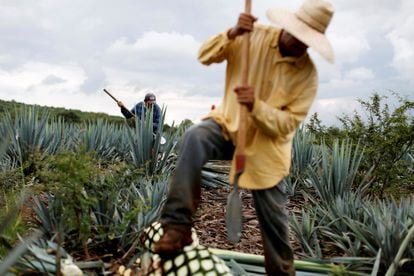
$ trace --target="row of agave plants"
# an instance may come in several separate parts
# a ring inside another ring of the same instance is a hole
[[[9,170],[27,164],[34,153],[40,153],[42,158],[46,155],[54,155],[64,151],[77,151],[81,146],[84,151],[95,153],[95,158],[102,163],[112,163],[122,160],[133,164],[138,167],[145,167],[147,173],[151,175],[159,173],[164,167],[170,154],[174,149],[181,131],[177,131],[173,133],[164,133],[161,127],[155,134],[148,130],[152,127],[151,114],[143,120],[136,119],[134,127],[110,123],[100,120],[83,124],[66,124],[59,118],[51,118],[49,112],[45,109],[27,107],[19,111],[13,116],[7,112],[0,122],[1,148],[0,156],[1,160],[0,171]],[[161,119],[163,125],[166,111],[163,108]],[[161,144],[161,140],[167,142]],[[163,159],[159,161],[161,154]]]
[[[152,114],[148,113],[143,120],[135,119],[135,126],[111,124],[105,121],[90,122],[83,124],[68,124],[57,118],[52,118],[48,112],[39,108],[26,107],[13,114],[7,114],[0,120],[0,173],[12,172],[21,177],[16,180],[4,178],[0,186],[2,193],[7,194],[12,190],[22,193],[22,198],[2,219],[0,226],[0,246],[11,249],[5,256],[1,256],[0,275],[34,273],[49,275],[59,274],[63,266],[72,264],[75,259],[88,260],[75,262],[78,267],[106,273],[111,269],[109,265],[113,259],[126,262],[138,257],[141,251],[137,250],[138,238],[143,229],[158,218],[167,190],[167,178],[173,168],[176,156],[175,149],[183,130],[168,133],[159,128],[155,134],[152,130]],[[12,244],[4,233],[24,205],[34,209],[35,225],[30,226],[34,234],[20,239],[20,243]],[[159,122],[164,124],[165,108]],[[0,202],[0,208],[6,209],[4,202]],[[88,261],[99,256],[100,261]]]
[[[369,171],[361,171],[360,164],[364,157],[364,150],[358,145],[354,145],[348,140],[336,141],[331,145],[327,145],[322,142],[315,143],[316,137],[301,129],[294,138],[293,157],[291,173],[285,180],[288,194],[292,197],[298,196],[306,202],[300,211],[291,215],[291,227],[299,242],[305,257],[312,259],[320,260],[327,256],[338,256],[329,260],[333,262],[341,263],[354,270],[364,273],[393,275],[399,269],[399,275],[410,275],[414,269],[414,198],[412,194],[398,200],[398,202],[391,197],[380,200],[369,193],[369,189],[374,181]]]
[[[144,121],[136,120],[134,127],[116,125],[101,121],[84,124],[67,124],[35,108],[25,108],[14,116],[6,115],[0,122],[0,172],[20,171],[22,176],[33,175],[34,168],[40,171],[28,181],[27,177],[18,184],[2,183],[15,189],[32,188],[38,183],[48,183],[41,194],[32,195],[37,221],[36,226],[41,232],[28,237],[12,249],[0,264],[0,276],[9,271],[18,273],[35,271],[53,275],[61,270],[60,266],[82,256],[89,256],[91,260],[99,251],[101,260],[116,258],[132,263],[141,253],[137,248],[139,234],[145,226],[157,219],[167,191],[167,179],[173,168],[176,156],[175,149],[182,132],[166,133],[161,129],[153,136],[151,114]],[[346,140],[336,142],[332,145],[326,145],[301,128],[294,139],[293,158],[291,173],[285,181],[287,192],[292,198],[299,197],[305,202],[301,210],[291,215],[291,226],[301,247],[303,257],[320,262],[323,260],[340,264],[359,273],[383,274],[387,271],[408,271],[414,259],[413,227],[414,217],[413,198],[408,196],[397,202],[391,198],[384,200],[375,199],[366,192],[372,183],[369,171],[360,172],[359,165],[364,155],[363,149]],[[212,186],[227,185],[226,176],[212,167],[207,167],[203,172],[204,184]],[[100,261],[76,261],[77,265],[84,269],[94,269],[104,273],[109,270],[108,263]],[[4,226],[10,223],[13,213],[4,218]],[[161,119],[162,123],[165,116],[165,109]],[[161,143],[163,137],[166,141],[165,145]],[[0,224],[0,237],[3,230]]]

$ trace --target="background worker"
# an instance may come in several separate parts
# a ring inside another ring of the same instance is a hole
[[[266,274],[271,275],[295,275],[293,259],[294,255],[289,242],[288,217],[285,207],[287,198],[282,184],[290,169],[292,142],[296,129],[305,118],[316,95],[318,82],[317,71],[306,49],[311,47],[329,61],[333,62],[333,52],[331,46],[324,33],[333,15],[333,6],[325,0],[306,0],[296,13],[280,9],[270,9],[267,13],[268,18],[282,28],[254,24],[256,18],[248,14],[241,13],[234,27],[207,40],[201,47],[199,54],[199,61],[206,65],[227,61],[225,89],[221,104],[214,109],[201,123],[193,126],[186,132],[174,173],[170,180],[170,190],[160,219],[165,233],[155,245],[154,251],[162,256],[176,253],[192,242],[191,234],[192,218],[200,202],[201,169],[208,160],[216,159],[233,159],[230,179],[232,183],[235,172],[234,150],[237,145],[237,135],[240,117],[239,104],[246,106],[248,110],[248,119],[246,125],[245,168],[239,179],[239,187],[251,190],[260,227],[264,251]],[[248,85],[241,86],[242,33],[250,32],[250,52]]]
[[[161,116],[161,110],[159,106],[157,105],[156,100],[156,96],[152,93],[147,93],[144,98],[144,101],[142,101],[136,104],[135,107],[130,110],[127,109],[124,105],[122,101],[118,101],[117,103],[120,108],[121,108],[121,112],[124,116],[124,117],[128,119],[134,116],[136,116],[140,119],[144,117],[147,111],[147,108],[153,111],[153,132],[155,133],[157,130],[159,125],[159,121]]]

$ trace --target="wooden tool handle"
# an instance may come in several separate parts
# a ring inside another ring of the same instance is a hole
[[[118,101],[110,92],[105,89],[103,89],[104,92],[109,95],[112,99],[118,103]]]
[[[103,89],[104,92],[111,97],[114,101],[118,103],[119,102],[110,92],[105,89]],[[130,111],[129,110],[125,108],[131,116],[131,117],[135,117],[135,114]]]
[[[243,34],[242,55],[242,83],[243,85],[247,85],[248,83],[249,69],[249,60],[250,40],[250,34],[251,33],[247,32]],[[245,0],[245,13],[247,14],[251,14],[251,0]]]
[[[246,139],[246,134],[247,112],[247,107],[244,105],[240,105],[240,112],[238,133],[237,140],[237,150],[236,148],[237,153],[236,166],[236,171],[241,172],[244,168],[244,154]],[[248,85],[249,69],[249,62],[250,40],[250,33],[247,32],[243,34],[242,49],[241,72],[242,70],[242,85]],[[245,14],[251,14],[251,0],[245,0]]]

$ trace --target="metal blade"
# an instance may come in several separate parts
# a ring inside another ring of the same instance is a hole
[[[233,189],[230,193],[227,200],[226,213],[226,224],[228,237],[229,241],[235,244],[239,242],[241,237],[242,225],[242,203],[241,198],[240,191],[237,184],[239,176],[236,176],[236,180],[234,184]]]

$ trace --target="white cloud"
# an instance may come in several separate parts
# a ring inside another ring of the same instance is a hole
[[[145,54],[149,54],[152,56],[160,56],[165,57],[166,55],[181,56],[187,56],[194,57],[200,45],[193,37],[187,34],[173,33],[160,33],[152,31],[145,33],[133,43],[128,43],[127,38],[122,38],[116,41],[109,47],[108,52],[110,53]]]
[[[13,100],[21,102],[34,103],[38,104],[49,103],[53,106],[53,101],[66,103],[66,100],[61,101],[60,98],[65,99],[68,93],[72,93],[78,91],[85,78],[82,68],[79,67],[74,64],[58,65],[54,65],[42,63],[29,62],[20,67],[10,71],[0,70],[0,96],[2,99]],[[53,79],[53,83],[49,82]],[[50,100],[47,96],[51,96]]]
[[[337,117],[341,117],[344,114],[351,114],[354,110],[358,109],[359,105],[355,98],[351,97],[336,97],[338,98],[326,99],[317,99],[312,106],[309,115],[314,113],[318,113],[318,118],[321,119],[323,125],[338,125],[339,121],[338,121]],[[308,121],[310,116],[305,121],[306,124]]]
[[[391,11],[395,12],[399,10],[403,2],[408,2],[405,0],[395,0],[391,1],[387,0],[367,0],[363,1],[357,0],[331,0],[335,7],[337,12],[340,12],[344,10],[351,10],[356,12],[360,15],[368,15],[372,13],[380,13],[386,11]]]
[[[320,84],[317,99],[319,101],[330,103],[337,98],[344,99],[352,99],[369,97],[378,87],[381,87],[382,83],[375,86],[376,81],[374,72],[370,69],[365,67],[356,67],[347,71],[333,70],[336,74],[332,73],[330,78],[328,78]],[[321,104],[317,105],[326,113],[328,110],[333,112],[340,109],[325,109]]]
[[[392,66],[398,70],[401,75],[401,77],[411,81],[414,83],[413,79],[414,71],[414,27],[413,29],[414,21],[414,15],[410,14],[411,15],[404,16],[404,20],[394,29],[389,33],[387,37],[390,41],[394,48],[394,56],[392,62]]]
[[[335,62],[341,64],[351,64],[357,62],[360,58],[364,54],[371,49],[366,37],[362,35],[357,35],[353,34],[345,35],[333,33],[330,37],[332,42],[332,46],[334,50],[336,59]]]
[[[372,80],[375,77],[373,72],[369,69],[364,67],[359,67],[346,72],[345,77],[345,79],[350,79],[358,81]]]

